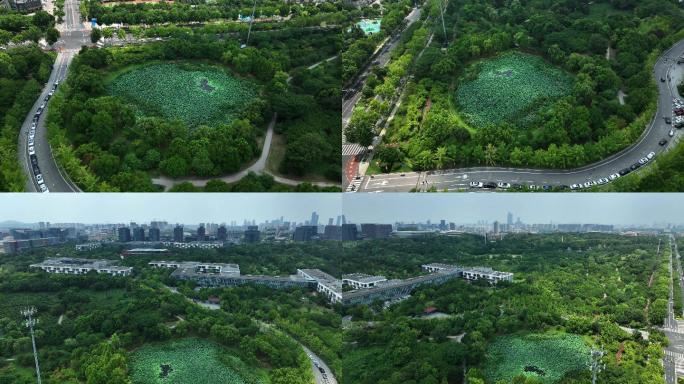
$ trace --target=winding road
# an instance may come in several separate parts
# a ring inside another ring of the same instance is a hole
[[[18,158],[27,177],[25,191],[36,192],[41,190],[35,176],[28,150],[28,136],[33,118],[38,110],[43,105],[47,105],[46,98],[56,82],[62,83],[68,74],[68,68],[81,46],[90,43],[89,34],[89,29],[80,21],[78,0],[66,0],[64,7],[65,15],[63,23],[57,26],[60,31],[60,39],[53,45],[58,52],[50,77],[39,97],[29,112],[21,128],[18,143]],[[35,154],[40,172],[45,184],[50,192],[80,192],[80,190],[59,167],[54,159],[48,139],[47,129],[45,123],[47,116],[47,107],[36,122],[35,143]]]
[[[680,40],[659,57],[654,67],[653,74],[659,90],[657,112],[637,142],[631,146],[603,160],[580,168],[565,170],[489,167],[478,167],[420,172],[394,173],[363,177],[357,190],[363,192],[406,192],[413,189],[423,191],[433,187],[440,191],[459,191],[468,190],[470,181],[495,182],[504,182],[512,184],[559,187],[599,180],[629,167],[651,152],[656,152],[655,160],[662,153],[678,142],[682,133],[676,129],[674,137],[669,137],[668,133],[672,126],[665,123],[663,117],[672,115],[672,101],[678,95],[676,85],[684,76],[684,65],[676,65],[676,59],[684,53],[684,40]],[[666,146],[660,146],[658,142],[663,139],[669,140]],[[667,80],[661,83],[661,78]]]

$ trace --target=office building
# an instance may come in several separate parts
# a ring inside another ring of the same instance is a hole
[[[244,233],[244,241],[249,244],[258,243],[260,240],[260,234],[259,227],[257,226],[252,225],[248,226]]]
[[[166,255],[170,253],[168,249],[162,248],[132,248],[134,249],[125,250],[121,252],[121,257],[123,258],[136,255],[142,256],[153,255]]]
[[[335,303],[341,302],[343,296],[342,281],[318,269],[297,269],[297,275],[309,281],[314,281],[317,292],[324,294],[330,302]]]
[[[217,240],[224,242],[227,241],[228,237],[227,229],[224,224],[217,228]]]
[[[369,275],[361,273],[355,273],[351,274],[343,275],[342,278],[343,285],[348,285],[356,289],[362,289],[371,288],[376,286],[380,283],[387,281],[387,279],[383,276],[377,276]]]
[[[302,226],[295,228],[293,236],[293,240],[296,242],[305,242],[314,240],[317,236],[317,226],[311,225],[306,226]]]
[[[342,224],[341,228],[341,232],[342,236],[341,237],[342,241],[352,241],[357,240],[357,229],[356,224]],[[343,221],[345,221],[344,216],[343,217]]]
[[[96,249],[101,247],[103,243],[97,242],[92,242],[88,243],[82,244],[77,244],[75,247],[77,251],[88,251]]]
[[[132,274],[133,267],[125,267],[114,265],[115,262],[110,260],[98,260],[71,258],[49,258],[41,263],[29,265],[30,267],[40,269],[48,273],[77,275],[86,274],[91,271],[95,271],[99,274],[107,274],[113,276],[128,276]]]
[[[157,227],[153,227],[149,229],[149,241],[153,242],[157,242],[160,241],[160,229]]]
[[[311,226],[318,226],[319,215],[314,211],[313,213],[312,211],[311,218],[309,224]]]
[[[202,225],[200,225],[197,230],[197,240],[200,241],[205,241],[206,239],[206,231],[204,226]]]
[[[119,227],[118,230],[118,241],[121,242],[130,242],[131,240],[131,236],[130,229],[127,227]]]
[[[391,224],[374,224],[370,223],[368,224],[361,224],[361,234],[363,238],[368,239],[372,239],[387,238],[392,234],[393,229]]]
[[[143,227],[135,227],[133,230],[133,240],[136,241],[145,241],[145,231]]]
[[[342,238],[342,233],[341,226],[339,225],[327,225],[324,229],[324,233],[323,235],[324,239],[329,240],[335,240],[340,241]]]
[[[173,238],[174,242],[182,242],[185,240],[184,237],[184,230],[183,226],[177,225],[176,226],[173,231]]]

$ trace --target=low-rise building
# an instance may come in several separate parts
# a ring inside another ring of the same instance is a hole
[[[48,273],[76,275],[86,274],[92,270],[100,274],[107,274],[113,276],[128,276],[132,274],[133,268],[114,265],[115,262],[110,260],[97,260],[73,258],[49,258],[41,263],[29,265],[30,267],[40,269]]]
[[[240,275],[239,265],[235,264],[206,263],[194,262],[179,262],[155,261],[148,264],[157,267],[162,267],[175,268],[175,272],[172,272],[171,277],[181,280],[188,280],[196,282],[199,286],[206,287],[216,287],[235,286],[249,284],[264,285],[272,288],[279,289],[293,287],[298,287],[310,289],[314,287],[315,282],[295,275],[288,276]]]
[[[165,255],[169,254],[169,250],[164,248],[135,248],[131,249],[122,251],[121,256],[124,257],[139,255],[147,256],[148,255]]]
[[[186,249],[215,249],[224,247],[224,243],[222,242],[193,241],[189,242],[170,242],[166,241],[161,243],[164,246],[173,248]]]
[[[350,286],[356,289],[371,288],[379,284],[388,280],[383,276],[376,276],[359,273],[351,274],[343,275],[342,278],[343,285],[345,284]]]
[[[318,292],[323,294],[333,303],[337,303],[342,301],[342,281],[318,269],[297,269],[297,275],[309,281],[313,281]]]
[[[102,243],[98,242],[89,242],[91,243],[77,244],[74,248],[78,251],[87,251],[96,249],[102,247]]]
[[[491,268],[487,267],[476,267],[472,268],[467,268],[462,271],[462,275],[464,279],[468,280],[472,280],[485,279],[491,283],[495,284],[501,281],[506,281],[511,282],[513,279],[513,273],[496,271]]]

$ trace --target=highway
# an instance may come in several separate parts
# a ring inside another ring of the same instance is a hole
[[[26,191],[33,192],[41,191],[40,185],[38,184],[28,151],[28,136],[34,116],[40,107],[47,104],[46,98],[56,82],[62,83],[67,76],[69,66],[83,44],[89,44],[89,32],[80,21],[78,0],[66,0],[64,7],[65,15],[63,23],[57,26],[60,31],[60,40],[53,45],[58,52],[50,77],[39,97],[29,112],[21,128],[18,141],[18,158],[27,177]],[[49,192],[80,192],[77,186],[71,182],[65,174],[58,167],[49,144],[47,131],[45,122],[47,117],[46,107],[36,123],[35,138],[35,154],[42,179]]]
[[[668,133],[672,126],[665,123],[663,117],[672,115],[672,103],[677,94],[676,84],[684,77],[684,65],[676,65],[676,59],[684,53],[684,40],[680,40],[660,57],[655,64],[653,73],[659,92],[657,111],[642,135],[633,145],[601,161],[579,168],[566,170],[492,167],[478,167],[420,172],[396,173],[368,176],[364,176],[357,190],[363,192],[406,192],[412,190],[424,191],[433,187],[439,191],[448,191],[481,190],[469,188],[470,181],[493,182],[501,182],[526,186],[545,186],[558,187],[595,181],[630,167],[651,152],[655,153],[655,159],[677,142],[683,133],[675,128],[675,137],[669,137]],[[668,143],[664,146],[659,145],[660,139],[667,139]],[[661,77],[667,81],[661,83]]]

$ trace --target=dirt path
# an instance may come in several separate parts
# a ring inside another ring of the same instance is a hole
[[[646,321],[647,324],[648,322],[649,316],[650,298],[648,298],[647,301],[647,303],[644,309],[644,313]]]
[[[64,317],[64,316],[62,313],[58,319],[58,325],[61,325],[63,321]]]
[[[651,274],[648,284],[649,289],[652,285],[654,279],[655,271]]]

